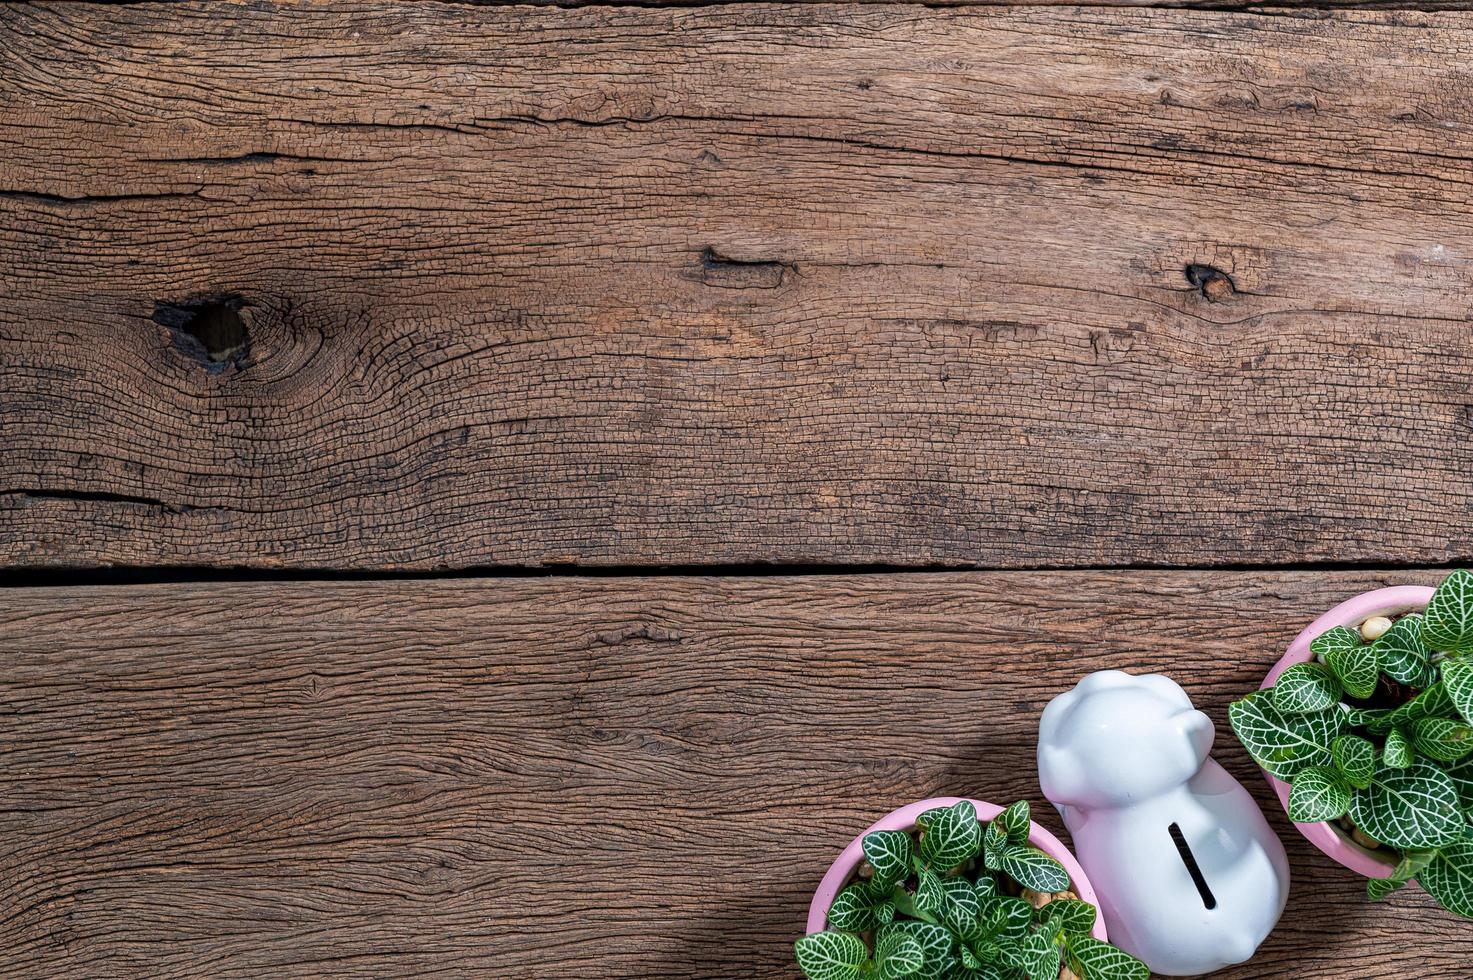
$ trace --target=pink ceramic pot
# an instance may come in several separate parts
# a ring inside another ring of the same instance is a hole
[[[1283,657],[1267,675],[1260,688],[1271,687],[1283,671],[1295,664],[1307,662],[1313,659],[1310,647],[1312,640],[1333,627],[1342,626],[1354,629],[1367,619],[1378,615],[1393,616],[1425,608],[1434,591],[1431,587],[1401,586],[1380,589],[1361,594],[1341,603],[1322,615],[1296,637]],[[1373,851],[1360,846],[1331,823],[1296,824],[1296,828],[1321,851],[1342,865],[1368,877],[1389,877],[1397,859],[1391,852]],[[1265,774],[1287,812],[1290,784]]]
[[[862,842],[864,836],[877,830],[912,830],[919,815],[929,810],[956,804],[962,798],[940,797],[917,802],[893,811],[872,825],[850,843],[832,865],[823,878],[811,903],[807,927],[808,934],[823,931],[827,925],[827,913],[838,892],[849,883],[863,859]],[[1047,830],[1034,823],[1030,829],[1029,842],[1062,864],[1070,877],[1074,891],[1081,899],[1098,908],[1096,896],[1082,869],[1067,848]],[[989,821],[996,817],[1004,808],[985,802],[970,799],[980,820]],[[1093,934],[1099,940],[1108,941],[1102,915],[1097,914]]]

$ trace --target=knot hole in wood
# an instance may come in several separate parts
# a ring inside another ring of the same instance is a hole
[[[1230,275],[1211,265],[1196,263],[1188,263],[1184,270],[1186,280],[1210,302],[1219,302],[1227,299],[1236,293],[1236,285]]]
[[[245,304],[240,296],[233,294],[218,294],[174,302],[156,301],[152,320],[168,329],[176,347],[214,373],[242,362],[249,351],[249,336],[246,323],[240,312]]]

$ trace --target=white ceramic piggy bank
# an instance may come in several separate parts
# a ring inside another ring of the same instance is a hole
[[[1165,676],[1103,671],[1084,678],[1074,689],[1055,698],[1042,714],[1038,751],[1041,787],[1071,832],[1078,857],[1098,895],[1110,941],[1141,959],[1156,973],[1178,977],[1206,973],[1248,959],[1273,928],[1287,901],[1289,875],[1284,849],[1246,789],[1208,756],[1216,733],[1211,719],[1195,708],[1181,687]]]

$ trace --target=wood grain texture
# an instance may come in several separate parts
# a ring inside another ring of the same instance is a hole
[[[581,563],[873,562],[1010,567],[1356,561],[1441,562],[1469,557],[1470,374],[1469,15],[1359,12],[1306,16],[1095,8],[953,11],[906,6],[746,5],[688,10],[256,3],[230,6],[4,7],[0,19],[0,558],[10,566],[138,565],[412,569]],[[157,307],[208,295],[238,298],[249,342],[235,360],[206,364]]]
[[[1473,929],[1456,929],[1415,889],[1376,906],[1363,901],[1361,880],[1323,858],[1294,833],[1225,725],[1226,703],[1255,684],[1301,625],[1344,596],[1382,584],[1437,581],[1438,573],[1085,573],[1079,572],[780,578],[568,579],[226,584],[6,591],[0,606],[3,713],[0,975],[20,977],[426,975],[794,980],[789,944],[802,929],[810,893],[837,850],[882,811],[938,792],[1039,800],[1032,756],[1039,710],[1083,673],[1104,667],[1170,671],[1220,725],[1217,757],[1264,802],[1292,857],[1293,893],[1285,919],[1253,962],[1218,978],[1463,978],[1473,949]]]

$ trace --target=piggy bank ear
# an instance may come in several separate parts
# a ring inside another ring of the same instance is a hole
[[[1213,745],[1215,737],[1215,726],[1209,717],[1201,711],[1190,709],[1174,716],[1178,728],[1191,746],[1199,765],[1206,759]]]
[[[1072,754],[1054,745],[1040,744],[1038,756],[1041,789],[1048,800],[1057,805],[1073,805],[1084,790],[1081,768]]]

